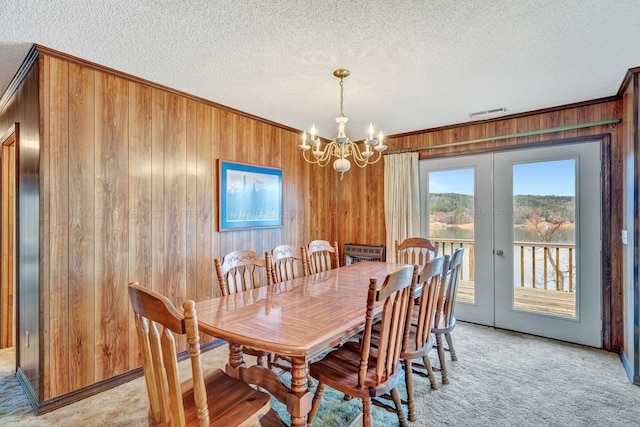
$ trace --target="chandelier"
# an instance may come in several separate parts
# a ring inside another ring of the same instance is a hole
[[[340,79],[340,116],[335,119],[338,126],[338,133],[336,137],[322,147],[322,143],[316,135],[315,124],[310,131],[310,138],[308,139],[306,131],[302,134],[302,144],[297,146],[303,153],[304,161],[326,167],[334,157],[333,166],[334,170],[342,174],[340,179],[352,167],[349,158],[359,167],[363,168],[368,165],[376,163],[381,159],[383,151],[388,148],[383,143],[383,136],[381,131],[375,139],[372,123],[369,127],[369,137],[362,142],[362,148],[357,144],[349,140],[345,133],[345,126],[348,119],[344,114],[343,107],[344,94],[343,87],[343,79],[350,75],[350,71],[345,69],[338,69],[333,72],[334,76]]]

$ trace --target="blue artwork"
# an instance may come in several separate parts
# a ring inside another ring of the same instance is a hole
[[[235,229],[263,227],[282,227],[282,169],[221,161],[220,166],[220,231]]]

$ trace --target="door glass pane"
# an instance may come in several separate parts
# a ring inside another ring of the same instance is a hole
[[[576,317],[576,215],[576,164],[574,159],[520,164],[513,166],[513,244],[514,276],[513,309],[530,311],[572,318]]]
[[[443,171],[433,171],[428,173],[428,204],[429,224],[428,237],[434,244],[438,242],[440,255],[451,255],[456,248],[465,248],[460,280],[456,301],[475,302],[474,281],[474,207],[475,169],[457,169]]]

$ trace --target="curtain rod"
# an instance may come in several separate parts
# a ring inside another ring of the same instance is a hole
[[[427,150],[471,144],[485,142],[489,142],[508,139],[533,136],[550,133],[560,132],[598,126],[607,125],[613,126],[613,125],[621,122],[620,118],[612,119],[587,123],[566,126],[546,129],[499,136],[464,141],[423,147],[394,150],[384,153],[384,155],[394,154]]]

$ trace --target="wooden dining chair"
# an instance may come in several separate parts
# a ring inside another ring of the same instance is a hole
[[[401,427],[407,424],[397,386],[402,379],[403,373],[399,361],[403,340],[409,329],[412,304],[412,297],[417,272],[417,268],[410,266],[403,266],[387,275],[383,283],[378,289],[377,278],[370,277],[365,319],[365,325],[361,340],[348,342],[324,356],[321,360],[311,363],[309,369],[311,376],[318,381],[309,416],[310,424],[318,410],[325,389],[327,385],[349,396],[362,399],[362,418],[363,426],[372,426],[371,409],[371,399],[384,394],[391,393]],[[374,323],[374,308],[379,305],[383,306],[379,326],[379,339],[376,347],[372,347],[372,334]]]
[[[278,245],[270,251],[265,252],[265,256],[267,268],[267,274],[269,285],[280,283],[300,277],[309,275],[307,260],[306,247],[297,247],[290,245]],[[271,354],[269,360],[269,368],[276,367],[285,370],[290,371],[292,365],[289,357],[285,355]],[[312,381],[309,381],[309,385],[312,386]]]
[[[150,426],[208,426],[212,425],[229,426],[259,426],[261,418],[271,411],[270,396],[253,388],[243,381],[229,376],[219,369],[203,372],[200,357],[199,335],[194,301],[188,300],[183,303],[184,315],[166,297],[132,282],[128,287],[130,301],[133,309],[147,391],[150,403],[148,422]],[[191,363],[191,378],[181,383],[178,376],[178,365],[174,335],[186,335]]]
[[[265,252],[265,256],[268,282],[270,284],[279,283],[300,277],[309,275],[307,260],[306,247],[297,247],[290,245],[278,245],[270,251]]]
[[[219,258],[215,258],[214,262],[221,292],[223,296],[241,292],[268,284],[266,268],[266,261],[259,256],[257,252],[249,250],[238,250],[226,254],[221,261]],[[256,357],[259,365],[263,366],[267,365],[266,361],[269,356],[269,352],[246,347],[244,349],[245,353]]]
[[[395,244],[395,250],[396,262],[415,265],[416,264],[423,267],[429,259],[437,256],[439,244],[438,242],[432,244],[431,240],[424,238],[414,237],[412,238],[408,238],[399,243],[396,239]]]
[[[245,291],[251,289],[262,286],[266,283],[266,261],[260,257],[257,252],[249,250],[238,250],[226,254],[222,259],[215,258],[214,262],[221,292],[223,296]]]
[[[413,386],[413,360],[422,358],[423,366],[427,373],[433,390],[437,389],[437,385],[428,354],[434,346],[434,336],[431,332],[435,315],[438,293],[441,284],[444,261],[444,257],[436,257],[428,262],[418,275],[416,287],[421,287],[419,302],[413,306],[412,319],[409,334],[403,343],[403,347],[400,357],[404,361],[405,371],[405,381],[408,399],[408,415],[409,421],[415,421],[415,404]]]
[[[435,336],[438,356],[440,365],[439,370],[441,374],[443,384],[448,384],[447,373],[445,359],[445,351],[442,341],[442,335],[444,335],[447,342],[449,352],[452,361],[457,361],[457,356],[453,344],[451,333],[454,329],[456,324],[455,312],[455,308],[457,293],[460,277],[460,271],[464,252],[464,248],[457,248],[449,259],[449,255],[445,256],[445,264],[443,270],[445,281],[439,292],[436,311],[432,331]]]
[[[334,268],[338,268],[340,264],[340,257],[337,242],[330,243],[324,240],[314,240],[307,245],[307,261],[310,274],[314,274],[330,270]]]

